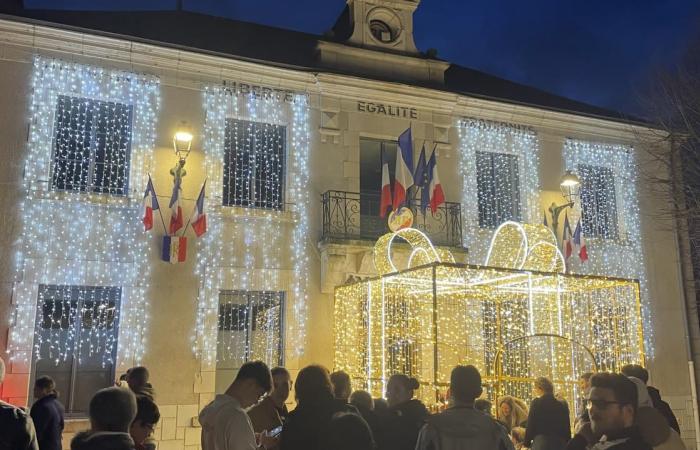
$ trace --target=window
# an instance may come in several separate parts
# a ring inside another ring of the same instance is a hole
[[[282,365],[283,342],[282,333],[284,302],[284,292],[272,291],[222,291],[219,296],[218,343],[218,360],[222,362],[222,367],[231,368],[237,368],[245,362],[252,360],[262,360],[271,366]]]
[[[587,165],[579,165],[578,169],[581,183],[582,228],[585,236],[600,237],[607,239],[618,239],[618,231],[616,193],[614,175],[612,169],[606,167]]]
[[[86,415],[90,399],[97,390],[113,385],[118,331],[118,313],[121,295],[121,287],[103,287],[40,285],[38,298],[37,317],[35,328],[35,358],[32,375],[34,380],[41,376],[47,375],[55,380],[61,401],[65,405],[67,413],[75,415]]]
[[[384,161],[388,162],[389,168],[390,185],[393,186],[395,173],[396,155],[398,147],[397,141],[381,140],[361,138],[360,143],[360,232],[361,236],[376,237],[388,232],[387,219],[380,217],[380,206],[382,183],[382,169]],[[357,204],[346,205],[350,211],[357,211]],[[352,218],[345,217],[347,221]]]
[[[132,105],[68,96],[59,96],[55,113],[54,134],[54,150],[51,180],[52,190],[79,192],[91,192],[125,196],[128,191],[129,163],[131,139]]]
[[[286,127],[272,124],[230,119],[227,122],[225,133],[224,178],[223,206],[243,206],[278,210],[282,210],[284,205],[283,187],[284,183]]]
[[[479,217],[479,225],[483,228],[495,228],[507,220],[521,221],[521,204],[519,188],[519,180],[518,155],[489,152],[476,152],[477,186]]]

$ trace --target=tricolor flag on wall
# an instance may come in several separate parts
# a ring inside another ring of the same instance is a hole
[[[176,234],[183,226],[183,218],[182,209],[180,203],[180,179],[176,178],[174,183],[172,195],[169,206],[171,209],[171,216],[169,226],[169,234],[172,235]]]
[[[144,215],[142,220],[144,224],[145,231],[152,229],[153,225],[153,210],[159,210],[159,205],[155,191],[153,186],[151,177],[149,176],[147,186],[143,197]]]
[[[423,215],[425,215],[427,209],[430,202],[430,176],[426,159],[425,144],[420,151],[418,163],[416,165],[414,176],[414,185],[418,187],[421,191],[421,201],[420,208]]]
[[[204,234],[207,230],[206,214],[204,212],[204,203],[206,180],[202,187],[194,208],[193,214],[191,219],[192,223],[192,227],[197,237],[199,237]]]
[[[164,236],[163,239],[162,255],[161,256],[163,261],[173,263],[184,262],[186,259],[187,239],[186,237],[172,236]]]
[[[566,214],[563,228],[562,245],[562,251],[566,260],[568,260],[572,253],[572,233],[569,222],[568,218],[568,214]]]
[[[588,260],[587,249],[583,236],[581,222],[580,217],[573,234],[573,241],[574,247],[577,251],[580,259],[583,263]]]
[[[439,206],[445,202],[445,198],[439,177],[436,158],[436,149],[434,149],[427,166],[428,170],[429,182],[430,202],[431,212],[434,214]]]
[[[393,208],[396,211],[405,203],[408,189],[414,184],[413,175],[413,148],[411,128],[410,127],[400,135],[398,139],[398,148],[396,161]]]

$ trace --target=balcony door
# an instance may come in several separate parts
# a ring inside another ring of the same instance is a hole
[[[387,222],[387,217],[380,218],[380,201],[382,185],[382,165],[384,160],[389,163],[389,173],[392,186],[394,181],[397,146],[397,141],[394,141],[360,138],[360,231],[361,237],[375,239],[388,231]]]

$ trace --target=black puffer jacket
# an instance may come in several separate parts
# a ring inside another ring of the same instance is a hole
[[[390,408],[382,418],[384,422],[383,431],[382,435],[375,438],[380,450],[411,450],[415,449],[419,432],[429,414],[428,410],[420,400],[414,399]]]
[[[660,391],[654,387],[648,386],[647,389],[652,401],[654,408],[660,412],[666,419],[670,427],[680,434],[680,429],[679,424],[669,404],[661,399]]]
[[[332,416],[337,413],[353,413],[359,415],[359,410],[343,401],[330,397],[321,399],[309,403],[299,404],[295,410],[291,411],[283,426],[280,446],[281,450],[330,450],[328,445],[329,439],[328,433]]]
[[[135,446],[134,442],[128,433],[120,432],[81,432],[76,435],[71,442],[71,450],[134,450]]]
[[[0,450],[39,450],[33,423],[28,414],[23,410],[10,404],[0,401]]]

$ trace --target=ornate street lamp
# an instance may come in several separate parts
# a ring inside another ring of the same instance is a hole
[[[173,138],[173,148],[178,160],[174,168],[170,169],[170,174],[174,177],[174,181],[177,185],[186,174],[186,170],[184,168],[186,160],[191,150],[193,136],[191,128],[187,123],[183,121],[179,125]]]
[[[567,170],[560,180],[560,187],[563,197],[569,202],[561,205],[557,205],[553,202],[549,208],[549,211],[552,217],[552,228],[556,234],[558,223],[560,213],[567,208],[573,207],[577,198],[580,198],[580,191],[581,183],[579,177],[571,172],[570,170]]]

